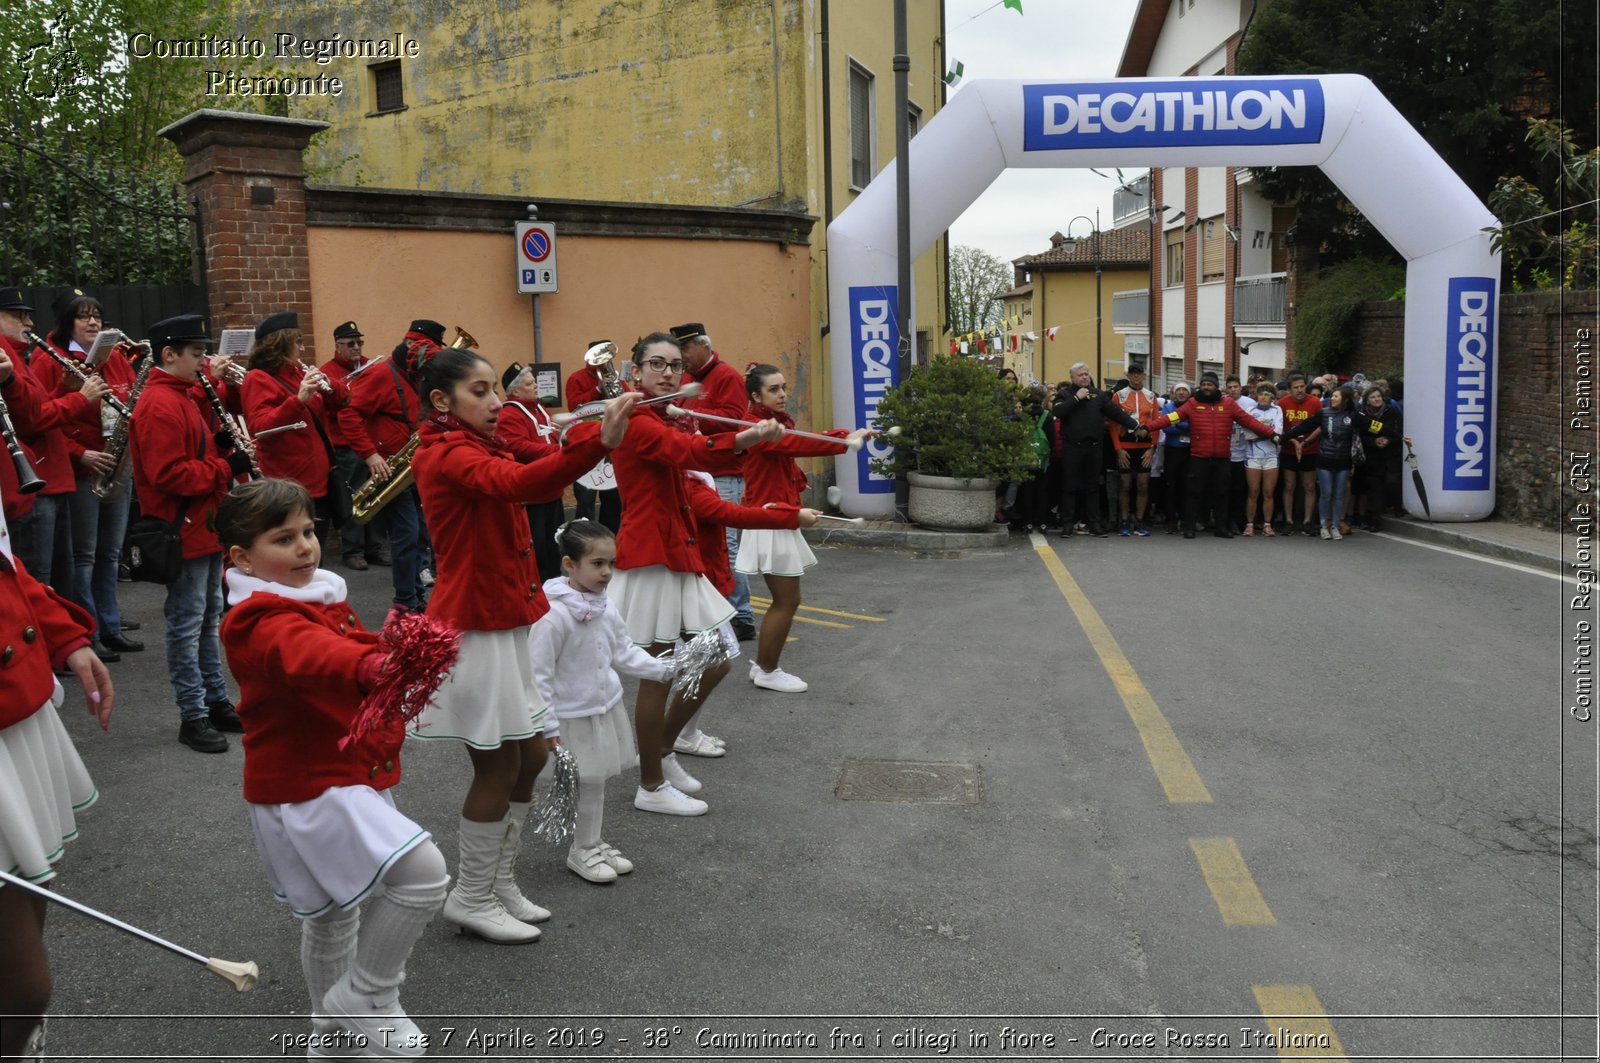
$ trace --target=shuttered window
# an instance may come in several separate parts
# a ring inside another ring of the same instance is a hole
[[[1184,283],[1184,239],[1185,231],[1181,227],[1165,231],[1165,285],[1170,286],[1177,286]]]
[[[1223,218],[1219,215],[1204,220],[1201,226],[1202,237],[1201,258],[1201,282],[1220,280],[1223,276],[1227,238]]]
[[[852,62],[850,67],[849,88],[849,100],[851,163],[850,183],[853,187],[862,188],[869,184],[874,172],[873,159],[873,114],[873,75]]]

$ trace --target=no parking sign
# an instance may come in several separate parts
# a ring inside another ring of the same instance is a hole
[[[556,231],[553,222],[519,222],[516,226],[518,294],[553,293],[558,291],[556,256]]]

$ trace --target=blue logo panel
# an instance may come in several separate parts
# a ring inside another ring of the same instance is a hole
[[[850,371],[853,375],[855,399],[854,424],[869,427],[877,415],[878,404],[887,390],[899,383],[898,291],[896,286],[863,286],[849,288]],[[890,447],[870,438],[856,454],[858,489],[864,495],[894,492],[894,479],[874,472],[869,463],[872,457],[887,457]]]
[[[1031,151],[1117,147],[1173,147],[1318,143],[1322,139],[1326,103],[1321,82],[1314,78],[1236,79],[1187,78],[1182,80],[1024,85],[1024,150]]]
[[[1449,279],[1445,339],[1445,412],[1443,426],[1443,487],[1453,490],[1486,490],[1491,488],[1492,422],[1494,351],[1497,302],[1497,280],[1487,277],[1459,277]]]

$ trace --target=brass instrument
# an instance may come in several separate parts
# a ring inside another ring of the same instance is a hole
[[[586,364],[600,370],[600,386],[602,395],[607,399],[615,398],[623,393],[624,389],[615,368],[615,360],[617,353],[616,345],[610,341],[604,341],[588,349],[583,356]]]
[[[74,360],[61,354],[38,337],[32,330],[24,329],[22,338],[33,348],[43,351],[77,379],[81,384],[89,381],[90,373]],[[102,401],[110,406],[124,418],[133,416],[131,409],[110,393],[103,396]]]
[[[218,376],[231,387],[241,387],[248,372],[248,366],[236,360],[231,356],[214,355],[208,362],[208,368],[213,374]],[[227,356],[228,360],[220,373],[215,370],[216,359]]]
[[[249,460],[250,467],[249,476],[250,480],[261,480],[263,476],[258,464],[254,446],[236,427],[224,407],[214,387],[205,373],[200,372],[198,378],[213,408],[214,415],[222,431],[226,432],[232,440],[234,447],[244,453]]]
[[[388,504],[411,487],[414,481],[410,466],[411,459],[419,442],[419,434],[414,431],[403,447],[387,460],[388,477],[382,481],[371,478],[353,493],[351,504],[351,520],[358,524],[367,524]],[[447,347],[454,349],[469,349],[478,347],[477,339],[459,326],[455,326],[456,337]],[[347,376],[346,381],[380,360],[374,359]]]
[[[127,460],[131,422],[128,416],[119,417],[109,436],[106,451],[112,458],[113,464],[107,472],[96,477],[90,488],[96,496],[102,499],[116,497],[125,487],[131,473],[131,465]],[[135,407],[156,359],[147,355],[142,363],[128,401],[129,408]],[[148,350],[148,343],[143,346]]]

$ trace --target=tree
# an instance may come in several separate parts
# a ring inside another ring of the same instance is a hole
[[[1257,13],[1237,56],[1238,71],[1251,74],[1314,74],[1355,72],[1366,75],[1480,198],[1487,198],[1500,175],[1534,172],[1534,154],[1522,136],[1525,119],[1561,117],[1574,129],[1595,129],[1597,75],[1590,54],[1596,34],[1595,4],[1532,4],[1515,0],[1277,0]],[[1297,237],[1332,261],[1360,255],[1392,257],[1393,251],[1317,168],[1258,169],[1261,191],[1270,199],[1297,207]]]
[[[950,332],[955,335],[992,329],[998,326],[1002,312],[996,298],[1012,287],[1013,274],[1010,268],[994,255],[975,247],[962,245],[952,248],[950,255],[949,282]]]
[[[191,238],[183,218],[189,213],[181,184],[181,161],[170,144],[155,135],[160,128],[197,107],[219,103],[204,96],[207,67],[253,68],[258,60],[203,60],[139,55],[151,48],[129,48],[137,34],[160,42],[239,37],[234,0],[11,0],[0,8],[0,108],[7,120],[0,134],[0,277],[17,284],[162,281],[189,276]],[[253,98],[228,99],[227,106],[239,109]]]
[[[1558,122],[1536,119],[1528,121],[1527,141],[1539,155],[1539,175],[1533,181],[1521,176],[1502,177],[1489,197],[1489,206],[1503,224],[1494,229],[1494,246],[1505,254],[1513,289],[1562,287],[1570,289],[1593,288],[1597,282],[1597,263],[1600,259],[1600,227],[1595,226],[1595,204],[1600,198],[1600,147],[1581,153],[1570,130]]]

